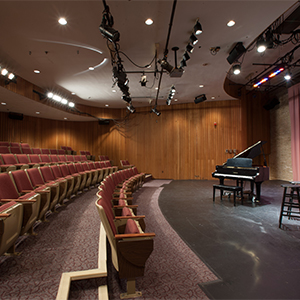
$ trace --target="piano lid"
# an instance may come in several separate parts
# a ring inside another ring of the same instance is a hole
[[[266,142],[267,141],[259,141],[253,145],[249,147],[245,150],[241,152],[232,158],[252,158],[252,159],[258,156],[262,153],[264,154],[262,147]]]

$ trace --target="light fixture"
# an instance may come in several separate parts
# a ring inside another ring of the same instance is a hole
[[[186,61],[190,59],[190,57],[187,51],[185,51],[183,55],[183,59]]]
[[[231,27],[235,25],[235,21],[234,20],[230,20],[227,24],[228,27]]]
[[[62,104],[66,105],[68,102],[64,97],[61,101]]]
[[[196,35],[198,35],[202,33],[202,27],[198,20],[197,20],[196,24],[194,26],[194,31]]]
[[[262,34],[257,40],[257,52],[262,53],[266,50],[266,43],[264,38]]]
[[[47,95],[48,98],[52,99],[54,95],[52,92],[48,92]]]
[[[198,38],[193,34],[191,34],[190,39],[189,39],[192,44],[193,45],[194,45],[198,42]]]
[[[62,17],[63,18],[61,18],[57,21],[62,25],[66,25],[67,23],[66,19]]]
[[[149,18],[145,21],[146,26],[147,25],[152,25],[153,24],[153,20]]]
[[[291,74],[289,70],[287,70],[284,76],[284,79],[287,81],[291,80]]]
[[[173,84],[170,89],[170,91],[167,99],[166,102],[167,105],[171,105],[171,102],[176,92],[175,86]]]
[[[157,111],[156,106],[153,108],[152,108],[151,112],[155,113],[158,117],[159,115],[160,117],[161,113]]]
[[[37,74],[41,73],[40,72],[40,70],[35,69],[33,72]]]
[[[40,114],[41,113],[37,111],[36,114]]]
[[[233,74],[237,75],[240,74],[241,70],[241,65],[239,64],[235,64],[234,66],[233,64],[232,71],[233,69]]]
[[[90,70],[94,70],[94,67],[90,66],[92,67],[87,68]]]
[[[5,106],[7,104],[4,102],[0,102],[2,103],[0,104]]]
[[[167,71],[169,73],[171,73],[173,71],[174,67],[168,63],[166,59],[165,58],[161,60],[158,60],[158,61],[161,65],[161,67]]]
[[[8,78],[11,80],[13,80],[15,76],[13,73],[9,73]]]
[[[192,53],[194,49],[194,47],[190,44],[189,43],[186,47],[186,50],[190,53]]]
[[[205,94],[201,94],[201,95],[195,97],[194,102],[196,104],[203,102],[208,99],[206,98]]]
[[[8,74],[8,70],[4,68],[1,70],[1,74],[4,76],[6,76]]]
[[[58,102],[61,102],[62,100],[62,98],[58,95],[53,95],[52,99]]]
[[[71,92],[71,95],[76,95],[76,93],[75,92]]]
[[[69,107],[74,107],[76,105],[72,102],[70,102],[68,103]]]
[[[199,87],[202,88],[205,86],[202,84],[200,84]]]
[[[180,67],[183,68],[187,66],[186,62],[183,58],[180,63]]]
[[[109,105],[107,104],[105,104],[105,107],[109,107]]]
[[[125,102],[130,103],[131,103],[131,98],[129,96],[123,95],[122,98]]]
[[[280,73],[284,71],[284,67],[282,65],[281,67],[277,67],[274,69],[273,70],[269,75],[263,78],[258,82],[253,85],[254,88],[256,88],[270,79],[276,76]]]
[[[118,31],[107,25],[100,25],[99,28],[102,35],[104,37],[110,41],[115,43],[119,41],[120,37],[120,35]]]
[[[130,112],[131,113],[135,113],[136,110],[135,109],[131,103],[127,106],[127,108]]]
[[[146,86],[147,80],[147,76],[143,74],[141,77],[141,78],[140,82],[142,87],[145,86]]]

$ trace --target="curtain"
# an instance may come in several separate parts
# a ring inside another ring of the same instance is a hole
[[[292,159],[293,181],[300,181],[300,84],[296,84],[288,89],[289,105],[290,116],[291,122],[291,141]]]

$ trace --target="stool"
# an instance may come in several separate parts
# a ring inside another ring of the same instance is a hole
[[[223,190],[233,192],[234,196],[234,206],[236,206],[236,199],[237,193],[241,192],[241,200],[243,205],[243,191],[242,186],[231,186],[218,184],[214,184],[213,187],[213,201],[215,201],[215,190],[218,189],[220,190],[220,194],[221,200],[222,202]]]
[[[287,216],[289,220],[292,217],[300,217],[300,192],[299,194],[300,185],[290,184],[283,184],[281,185],[284,189],[283,196],[280,214],[279,221],[279,228],[281,228],[282,220],[282,216]],[[290,191],[288,194],[288,189],[290,189]],[[299,209],[296,212],[295,209]],[[296,200],[296,202],[293,201]]]

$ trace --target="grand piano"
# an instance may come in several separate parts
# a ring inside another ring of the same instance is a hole
[[[251,194],[255,196],[252,200],[259,201],[260,199],[261,189],[261,185],[263,181],[269,180],[269,168],[267,165],[265,155],[262,147],[267,141],[259,141],[253,145],[249,147],[232,158],[228,159],[223,165],[217,165],[215,172],[212,173],[212,176],[219,179],[221,185],[224,185],[224,180],[226,179],[237,180],[237,185],[242,186],[244,181],[250,181],[251,190]],[[252,159],[260,155],[263,154],[264,160],[264,166],[258,166],[252,165]],[[254,184],[256,188],[256,195],[254,195]]]

